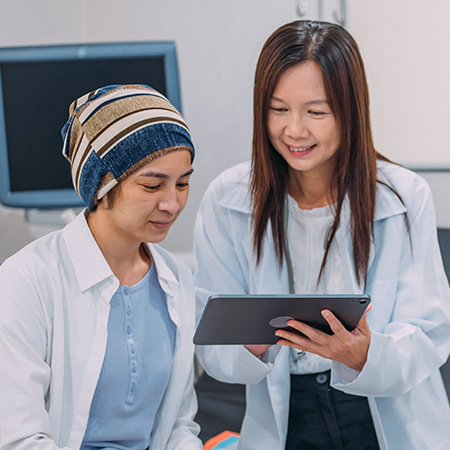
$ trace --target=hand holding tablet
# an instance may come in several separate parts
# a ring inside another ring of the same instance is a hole
[[[229,345],[236,344],[253,345],[276,344],[279,339],[275,334],[276,330],[283,329],[296,334],[304,336],[301,332],[287,325],[288,320],[294,319],[330,335],[333,334],[328,323],[323,317],[321,311],[325,309],[330,310],[348,331],[353,330],[356,326],[370,302],[370,296],[352,294],[350,295],[216,295],[210,297],[205,307],[194,337],[194,344],[199,345]]]

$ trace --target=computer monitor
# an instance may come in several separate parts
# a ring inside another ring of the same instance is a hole
[[[118,84],[147,84],[162,93],[181,111],[181,103],[176,50],[174,42],[137,42],[133,43],[116,43],[0,48],[0,203],[10,207],[48,209],[84,206],[83,202],[73,189],[70,173],[70,164],[61,154],[62,144],[61,129],[68,118],[68,110],[71,102],[81,96],[102,86]]]

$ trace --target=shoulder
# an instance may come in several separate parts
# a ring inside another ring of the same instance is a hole
[[[402,204],[403,208],[408,212],[408,215],[413,215],[425,204],[432,206],[432,196],[430,187],[423,177],[412,171],[404,167],[389,162],[379,161],[377,164],[378,174],[378,178],[382,183],[378,183],[377,207],[385,207]]]
[[[232,167],[226,170],[211,182],[204,196],[205,200],[213,201],[216,204],[227,209],[232,209],[247,213],[250,211],[250,203],[249,188],[251,167],[251,163],[248,161]]]
[[[0,295],[1,314],[5,314],[6,310],[22,311],[23,315],[32,314],[38,315],[42,308],[51,311],[52,295],[55,289],[59,289],[63,281],[58,275],[61,268],[67,264],[67,251],[65,258],[60,258],[61,250],[65,245],[61,236],[61,232],[57,231],[36,240],[6,260],[0,267],[0,284],[2,288]],[[67,272],[67,266],[62,271]]]
[[[378,174],[380,179],[386,182],[405,194],[412,189],[416,190],[419,189],[429,190],[427,182],[418,174],[402,166],[387,162],[381,161],[377,163]]]
[[[58,230],[50,233],[32,242],[7,259],[0,267],[1,272],[8,270],[9,272],[20,271],[24,274],[39,271],[48,271],[48,269],[56,259],[58,254],[61,254],[61,249],[65,247],[64,239],[62,237],[62,231]]]

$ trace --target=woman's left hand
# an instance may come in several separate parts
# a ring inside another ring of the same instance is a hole
[[[300,322],[291,319],[287,324],[302,333],[307,337],[303,337],[285,330],[278,329],[275,334],[281,338],[277,344],[316,354],[322,357],[342,363],[354,370],[361,371],[367,361],[367,357],[371,336],[371,332],[367,320],[366,314],[373,307],[369,305],[355,329],[349,332],[330,310],[322,310],[322,315],[328,323],[334,334],[330,335]]]

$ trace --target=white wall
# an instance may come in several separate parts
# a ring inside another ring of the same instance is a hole
[[[147,40],[176,40],[178,53],[184,117],[190,126],[197,151],[190,202],[163,245],[173,251],[190,252],[192,245],[192,236],[195,213],[203,193],[210,181],[225,168],[249,158],[252,127],[252,90],[254,69],[259,52],[266,38],[281,24],[297,19],[297,0],[78,0],[0,0],[0,46]],[[427,11],[422,10],[424,2],[417,0],[380,0],[376,2],[348,0],[347,9],[349,18],[348,27],[359,43],[367,67],[372,103],[372,113],[376,147],[389,158],[405,163],[449,163],[450,159],[446,138],[450,114],[449,69],[450,30],[450,1],[435,0]],[[0,262],[33,239],[50,231],[51,227],[26,224],[23,211],[0,207]],[[318,0],[311,0],[311,8],[307,17],[318,11]],[[336,5],[336,0],[322,0],[322,6]]]
[[[254,68],[261,46],[270,33],[280,25],[296,18],[295,1],[259,0],[188,0],[151,1],[147,0],[39,0],[0,0],[0,46],[33,45],[70,43],[153,40],[175,40],[177,44],[184,116],[191,129],[197,153],[191,187],[191,196],[187,208],[175,225],[164,245],[174,251],[191,251],[195,213],[203,193],[210,181],[225,168],[249,158],[251,138],[252,83]],[[23,219],[23,212],[0,207],[0,261],[8,256],[36,237],[49,231],[52,228],[26,224]]]
[[[378,151],[395,161],[410,167],[430,167],[450,168],[450,5],[449,0],[436,0],[425,2],[418,0],[381,0],[373,1],[347,0],[348,18],[347,27],[358,43],[364,60],[369,84],[371,103],[371,113],[375,145]],[[436,206],[438,226],[450,228],[450,173],[442,174],[422,173],[431,186]]]
[[[376,146],[381,153],[400,162],[415,165],[431,164],[436,165],[446,164],[450,167],[450,144],[448,139],[450,123],[450,2],[446,0],[435,0],[427,2],[419,0],[382,0],[372,1],[348,0],[349,18],[348,28],[358,43],[364,59],[370,88],[373,129]]]

